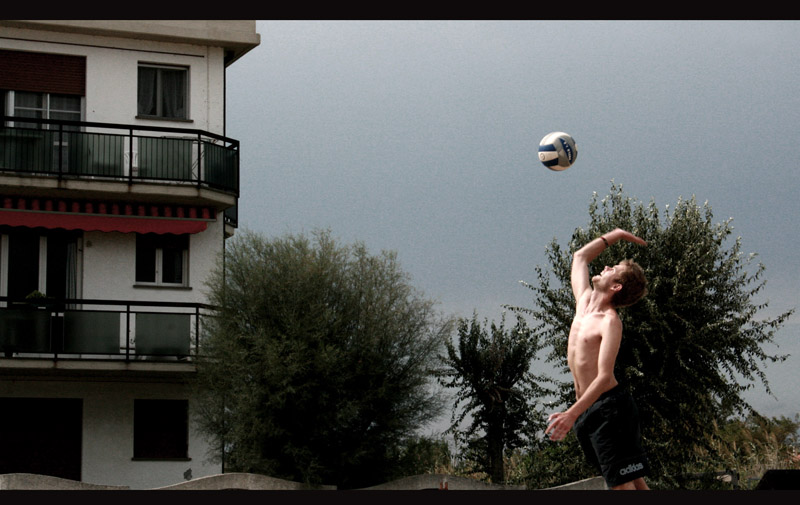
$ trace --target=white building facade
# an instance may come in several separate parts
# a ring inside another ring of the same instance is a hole
[[[45,474],[95,484],[151,489],[222,472],[221,464],[210,459],[219,453],[195,430],[191,385],[198,334],[214,309],[206,304],[205,280],[224,253],[224,241],[236,230],[239,187],[239,143],[225,136],[225,69],[261,42],[253,21],[116,21],[30,21],[0,21],[0,98],[3,118],[0,127],[0,419],[0,472]]]

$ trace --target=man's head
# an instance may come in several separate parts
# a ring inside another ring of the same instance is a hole
[[[611,300],[612,305],[616,308],[626,307],[634,304],[647,294],[647,281],[642,267],[632,260],[627,259],[612,267],[606,267],[600,275],[596,276],[593,280],[595,289],[608,289],[613,292]]]

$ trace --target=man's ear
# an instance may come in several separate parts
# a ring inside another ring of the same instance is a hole
[[[617,292],[621,290],[623,285],[620,283],[615,283],[609,288],[613,291]]]

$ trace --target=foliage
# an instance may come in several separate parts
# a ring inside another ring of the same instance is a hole
[[[458,323],[458,343],[446,342],[446,355],[440,356],[443,366],[438,375],[442,385],[456,390],[456,399],[451,418],[451,426],[448,431],[454,433],[457,443],[466,444],[464,459],[477,463],[475,471],[487,473],[495,484],[505,482],[504,459],[506,452],[524,445],[536,431],[544,430],[544,414],[530,401],[549,393],[538,383],[550,380],[530,373],[530,364],[542,346],[520,316],[513,328],[505,329],[505,314],[499,325],[485,321],[483,326],[474,314],[472,320],[460,319]],[[466,429],[459,428],[470,415],[471,421]]]
[[[396,478],[415,475],[444,473],[453,474],[453,455],[449,445],[444,438],[438,438],[421,436],[407,441],[402,449],[398,464],[394,470]]]
[[[218,447],[224,447],[224,470],[258,473],[311,484],[332,484],[342,489],[364,487],[388,481],[401,456],[405,442],[414,438],[416,430],[437,417],[444,404],[431,379],[436,357],[452,329],[452,321],[441,318],[434,310],[435,305],[412,287],[392,251],[371,256],[363,244],[339,245],[327,231],[315,232],[312,238],[294,234],[270,240],[249,231],[240,231],[226,246],[226,253],[208,283],[210,303],[218,307],[218,317],[207,319],[198,362],[197,396],[200,410],[199,425]]]
[[[754,413],[746,418],[730,418],[721,423],[715,423],[715,431],[710,442],[714,451],[706,451],[700,455],[700,460],[706,464],[698,467],[696,471],[712,472],[725,470],[738,477],[738,487],[744,489],[753,489],[767,470],[780,469],[800,469],[800,414],[793,419],[785,417],[767,418]]]
[[[612,182],[611,193],[600,201],[595,193],[589,207],[589,226],[576,229],[565,249],[554,240],[546,250],[552,273],[536,266],[537,284],[524,283],[533,293],[533,308],[511,307],[513,312],[533,318],[536,330],[552,348],[546,360],[567,372],[566,347],[575,304],[570,287],[571,254],[593,238],[619,226],[648,241],[647,248],[623,241],[607,249],[591,264],[591,275],[628,257],[635,259],[647,272],[650,292],[641,302],[620,311],[624,332],[615,372],[618,380],[628,386],[637,401],[641,415],[644,442],[654,470],[654,487],[681,487],[677,477],[698,461],[696,447],[711,451],[712,424],[733,415],[750,415],[754,410],[740,395],[758,379],[771,394],[763,369],[765,363],[783,361],[787,356],[769,354],[764,348],[794,310],[766,319],[756,318],[768,305],[754,301],[765,285],[763,264],[753,265],[755,254],[743,255],[741,236],[729,243],[732,233],[731,220],[713,225],[710,205],[699,206],[694,199],[679,199],[673,211],[667,207],[664,223],[653,201],[648,206],[625,196],[621,187]],[[572,382],[563,382],[560,387],[560,401],[568,406],[574,397]]]
[[[582,451],[574,431],[570,431],[564,439],[556,443],[546,438],[539,439],[527,447],[522,460],[519,480],[526,485],[528,489],[544,489],[562,485],[596,476],[596,470],[590,466]]]

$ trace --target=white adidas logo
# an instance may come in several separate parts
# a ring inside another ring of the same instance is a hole
[[[622,475],[626,475],[633,472],[638,471],[643,469],[644,467],[643,463],[639,463],[635,464],[631,464],[624,468],[620,469],[619,474]]]

